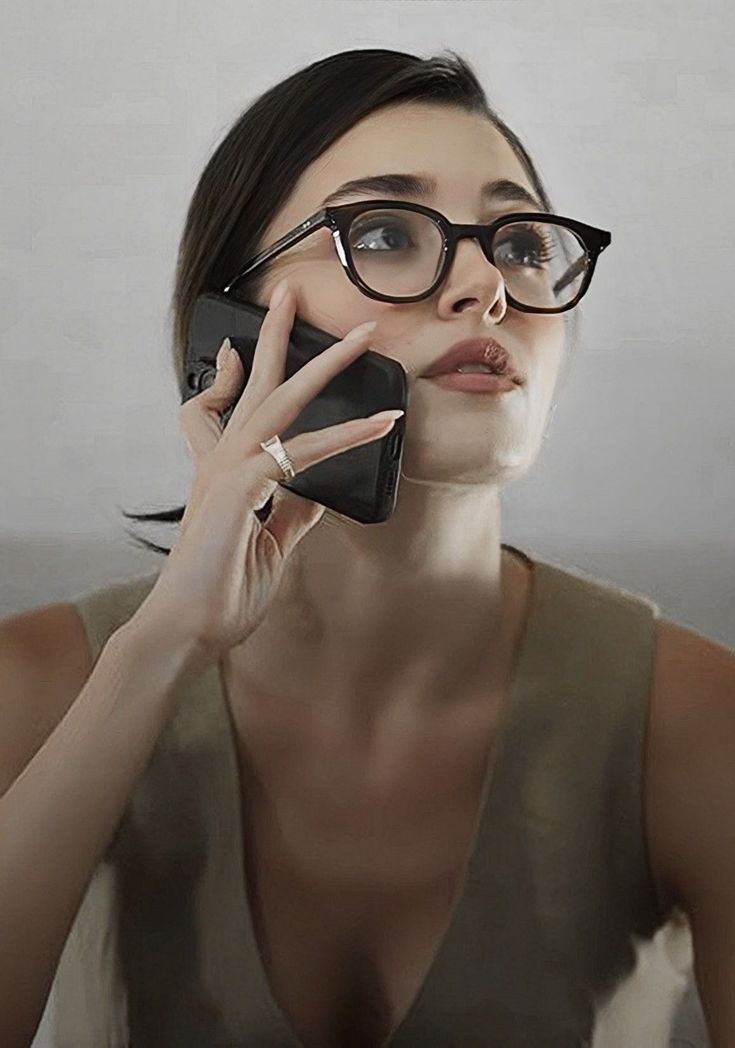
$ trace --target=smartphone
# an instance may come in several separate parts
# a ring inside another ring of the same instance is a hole
[[[368,350],[332,378],[279,437],[282,441],[306,431],[312,431],[391,408],[404,409],[404,413],[384,437],[347,450],[304,469],[293,478],[278,481],[283,486],[361,524],[384,522],[392,515],[396,504],[408,402],[407,373],[400,363],[384,355]],[[261,326],[268,309],[216,291],[197,297],[189,326],[181,394],[183,403],[215,381],[215,356],[224,338],[229,337],[244,366],[246,382],[250,374]],[[296,373],[305,363],[341,339],[296,317],[289,339],[284,380]],[[220,416],[225,427],[234,409],[235,404]]]

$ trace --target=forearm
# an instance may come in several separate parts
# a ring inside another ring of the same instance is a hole
[[[56,728],[0,799],[0,1043],[6,1048],[29,1045],[43,1013],[61,952],[94,870],[107,849],[135,785],[150,759],[157,739],[174,710],[177,684],[196,667],[191,647],[154,629],[143,629],[133,620],[110,637],[82,690]]]

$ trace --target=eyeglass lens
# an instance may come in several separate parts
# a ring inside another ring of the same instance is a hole
[[[348,245],[355,269],[368,288],[380,294],[410,297],[427,291],[437,278],[443,259],[443,238],[439,226],[429,217],[416,212],[396,208],[363,211],[353,219],[348,232]],[[492,243],[493,262],[501,272],[508,292],[520,304],[540,308],[556,308],[568,304],[578,293],[587,269],[588,257],[584,243],[569,229],[561,225],[539,221],[518,221],[497,230]]]

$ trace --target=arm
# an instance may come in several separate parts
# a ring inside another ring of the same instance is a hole
[[[0,623],[0,789],[5,790],[0,797],[0,1044],[5,1048],[28,1048],[43,1013],[63,946],[94,870],[110,842],[135,783],[144,770],[160,732],[172,713],[175,684],[193,665],[188,647],[132,619],[111,636],[83,686],[56,726],[31,755],[29,726],[49,722],[48,703],[38,687],[40,646],[28,642],[29,627],[18,617]],[[45,679],[54,678],[55,659],[43,667]]]
[[[659,619],[647,761],[648,832],[652,863],[690,921],[694,959],[694,972],[713,1048],[731,1048],[735,1043],[735,652],[671,622]]]

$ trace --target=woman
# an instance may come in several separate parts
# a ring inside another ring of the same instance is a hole
[[[692,915],[700,984],[716,1045],[735,1035],[725,980],[734,976],[732,937],[721,931],[735,863],[712,826],[726,839],[727,797],[718,792],[732,762],[733,653],[660,618],[652,601],[554,567],[501,543],[500,491],[529,468],[539,452],[586,276],[607,235],[586,225],[581,274],[553,299],[540,294],[555,250],[583,242],[551,223],[497,227],[489,257],[475,236],[461,238],[436,288],[407,264],[400,289],[358,287],[348,279],[327,226],[260,262],[259,256],[322,207],[365,200],[420,204],[452,223],[487,223],[514,213],[554,214],[533,164],[519,141],[490,108],[468,64],[452,54],[424,60],[394,51],[366,50],[330,55],[270,89],[240,117],[208,162],[191,202],[181,246],[174,301],[175,359],[179,379],[190,311],[199,293],[227,286],[268,309],[248,383],[238,356],[221,347],[216,382],[183,405],[179,421],[197,469],[187,509],[137,518],[182,521],[161,572],[3,622],[0,650],[10,685],[2,754],[2,1044],[28,1044],[57,973],[57,1043],[65,1046],[496,1045],[504,1048],[590,1045],[601,1010],[635,967],[637,951],[679,909]],[[342,450],[386,435],[393,420],[354,423],[283,441],[283,456],[264,448],[328,380],[369,347],[400,361],[409,375],[410,403],[398,507],[386,523],[362,527],[286,490],[278,481]],[[479,339],[483,361],[512,380],[480,393],[431,376],[451,346]],[[296,315],[342,339],[284,383],[284,349]],[[394,251],[402,233],[383,216],[346,240],[348,251]],[[693,748],[685,780],[678,759]],[[224,432],[219,416],[235,405]]]

